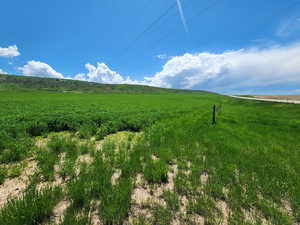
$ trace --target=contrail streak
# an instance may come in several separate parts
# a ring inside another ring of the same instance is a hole
[[[184,28],[187,34],[188,32],[188,28],[185,17],[183,11],[182,5],[180,0],[176,0],[177,2],[178,9],[180,14],[181,20],[183,24]]]

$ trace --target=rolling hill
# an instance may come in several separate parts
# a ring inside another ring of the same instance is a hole
[[[171,89],[154,87],[150,86],[140,85],[118,84],[106,84],[74,80],[66,79],[45,78],[30,76],[24,76],[12,75],[0,74],[0,90],[16,89],[20,89],[24,90],[29,89],[50,91],[63,92],[73,92],[96,93],[210,93],[206,91],[191,90]]]

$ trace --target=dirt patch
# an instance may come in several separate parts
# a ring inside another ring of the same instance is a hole
[[[132,200],[134,204],[142,205],[142,204],[146,203],[152,199],[152,195],[150,193],[149,189],[147,189],[142,187],[139,187],[135,188],[132,194]]]
[[[83,163],[90,164],[93,162],[94,158],[92,157],[88,154],[83,154],[85,155],[80,155],[77,160],[77,164]]]
[[[293,218],[291,217],[293,217],[293,212],[290,202],[287,200],[282,200],[282,205],[284,206],[280,209],[285,212],[289,215],[289,217]]]
[[[168,182],[165,186],[165,188],[171,191],[175,190],[174,189],[174,179],[176,176],[178,172],[178,167],[175,163],[174,165],[169,166],[171,167],[171,170],[168,171]]]
[[[91,221],[91,225],[102,225],[102,224],[99,214],[99,210],[98,210],[100,205],[100,201],[98,200],[93,202],[92,201],[92,206],[93,204],[92,209],[90,215]]]
[[[190,220],[195,224],[200,225],[204,225],[205,224],[205,220],[204,217],[203,217],[199,215],[195,214],[196,215],[191,215]]]
[[[64,214],[67,209],[71,204],[69,200],[66,199],[60,202],[55,206],[53,210],[53,214],[50,219],[50,223],[47,224],[49,225],[56,225],[60,223],[63,219]]]
[[[114,173],[112,177],[111,178],[111,182],[114,186],[116,184],[121,175],[122,171],[119,169],[117,169]]]
[[[153,161],[157,161],[158,159],[158,157],[154,155],[151,155],[152,162]]]
[[[203,172],[200,177],[201,183],[201,184],[206,185],[208,180],[208,176],[209,177],[207,172]]]
[[[126,224],[132,224],[140,217],[144,218],[148,221],[151,217],[151,211],[150,209],[151,205],[155,204],[163,206],[166,206],[166,202],[163,200],[162,196],[163,192],[165,189],[162,185],[154,184],[151,185],[147,183],[144,179],[142,174],[138,174],[135,181],[135,187],[132,193],[131,200],[131,209],[130,209],[128,218],[125,223]]]
[[[223,222],[219,224],[221,225],[228,225],[229,223],[228,224],[228,219],[230,214],[230,210],[226,202],[224,201],[220,201],[222,200],[216,202],[217,209],[218,208],[222,214],[223,218],[222,221]]]
[[[0,208],[4,206],[7,201],[8,200],[12,198],[16,197],[22,193],[26,188],[28,184],[30,176],[33,175],[36,170],[37,166],[37,163],[31,159],[27,161],[27,167],[23,169],[22,173],[19,177],[11,179],[6,179],[4,183],[0,186]]]

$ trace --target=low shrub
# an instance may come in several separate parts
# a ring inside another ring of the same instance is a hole
[[[5,163],[16,162],[21,160],[27,156],[33,147],[33,142],[31,139],[27,138],[21,138],[23,139],[19,139],[18,142],[11,142],[7,143],[7,149],[3,150],[0,156],[0,163]]]
[[[109,128],[105,125],[104,124],[99,127],[101,128],[98,128],[96,134],[96,138],[97,140],[101,140],[110,133],[110,132]]]
[[[45,133],[48,132],[48,125],[45,123],[38,122],[34,122],[28,125],[27,126],[26,130],[27,134],[28,134],[33,137],[40,136],[41,136]]]
[[[89,138],[95,135],[97,130],[97,126],[95,124],[91,123],[88,123],[83,125],[79,128],[78,133],[80,138]]]

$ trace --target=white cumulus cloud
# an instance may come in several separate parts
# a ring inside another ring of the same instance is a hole
[[[32,76],[44,77],[55,78],[64,78],[64,76],[60,73],[56,71],[49,65],[45,63],[39,61],[35,61],[33,60],[28,62],[23,66],[18,68],[21,72],[22,70],[23,75]]]
[[[246,91],[247,92],[266,92],[277,89],[284,90],[296,85],[300,86],[300,43],[283,46],[276,46],[265,49],[245,49],[225,52],[218,54],[208,53],[190,54],[188,53],[181,56],[174,57],[166,63],[161,71],[150,77],[144,79],[151,85],[170,88],[201,89],[222,92]]]
[[[9,58],[15,57],[20,55],[20,51],[19,53],[17,46],[15,45],[11,46],[6,47],[8,48],[4,48],[0,47],[0,57],[4,57]]]
[[[85,75],[85,73],[81,73],[74,76],[74,79],[79,80],[102,83],[113,84],[139,84],[139,82],[137,81],[131,80],[131,78],[130,77],[124,78],[123,76],[116,72],[112,70],[104,63],[100,63],[98,62],[96,66],[93,65],[89,63],[86,64],[85,67],[88,71]]]
[[[111,69],[104,63],[99,62],[95,65],[88,63],[85,66],[87,72],[78,74],[74,76],[67,78],[47,64],[39,61],[31,61],[19,69],[26,75],[34,75],[46,77],[74,79],[93,82],[115,84],[138,84],[169,88],[198,89],[208,90],[222,93],[277,94],[298,93],[300,85],[300,42],[287,45],[274,45],[267,48],[253,48],[227,51],[220,53],[205,52],[194,54],[187,53],[183,55],[168,58],[161,71],[137,81],[125,76]]]

